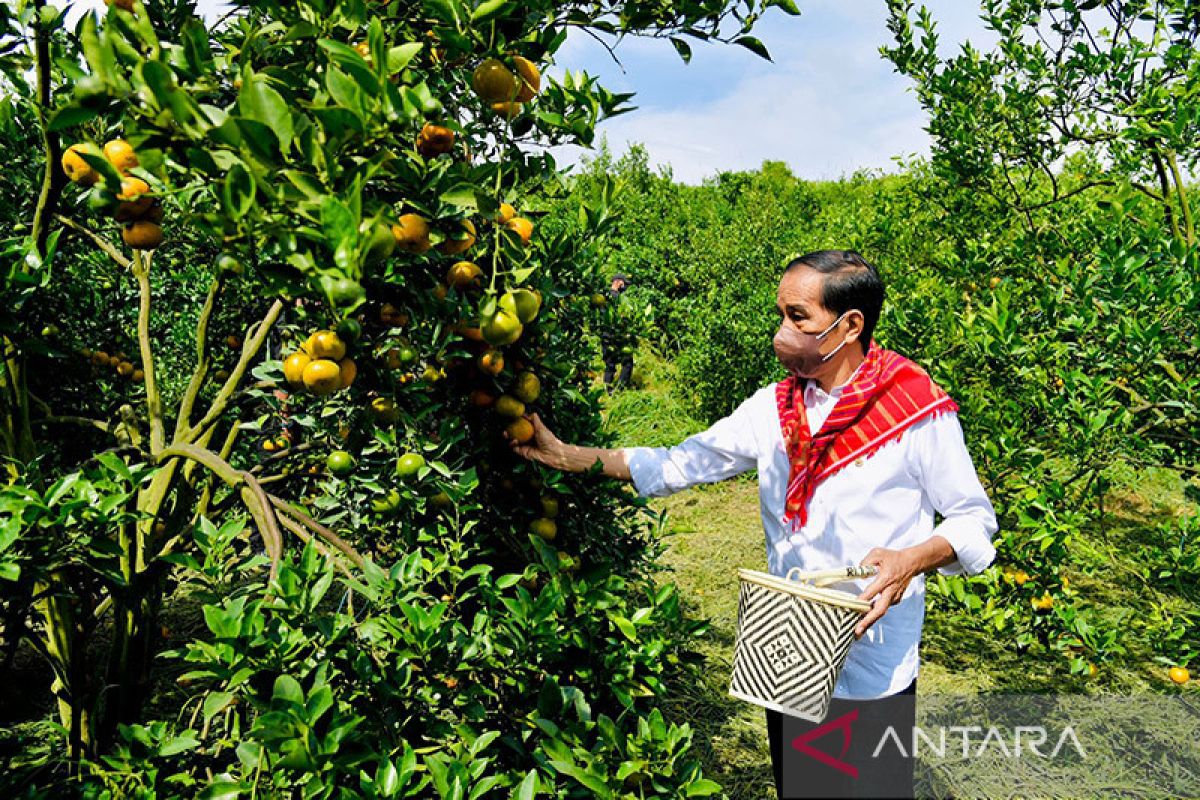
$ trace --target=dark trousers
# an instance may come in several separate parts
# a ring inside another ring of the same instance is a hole
[[[630,382],[633,364],[631,355],[621,353],[618,349],[604,354],[605,361],[604,384],[613,388],[618,388],[622,386],[628,386]]]
[[[915,723],[916,680],[896,695],[872,700],[846,700],[834,698],[824,721],[816,723],[768,709],[766,717],[774,778],[779,799],[830,797],[835,798],[913,798],[913,760],[910,756],[913,727]],[[890,725],[897,738],[885,734]],[[903,753],[896,745],[896,738],[903,746]]]

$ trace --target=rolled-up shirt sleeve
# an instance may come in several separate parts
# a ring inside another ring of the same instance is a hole
[[[671,447],[626,447],[626,453],[633,483],[640,496],[647,497],[666,496],[698,484],[718,482],[757,467],[757,450],[750,397],[731,414],[715,423],[705,431],[698,433]]]
[[[939,568],[942,575],[977,575],[991,564],[996,554],[992,539],[999,528],[993,507],[980,482],[965,443],[957,413],[944,413],[929,420],[923,425],[914,448],[922,486],[933,506],[944,517],[931,534],[944,537],[955,551],[956,560]]]

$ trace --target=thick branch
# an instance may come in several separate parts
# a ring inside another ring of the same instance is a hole
[[[283,309],[283,301],[276,299],[260,323],[248,329],[240,357],[229,378],[221,388],[205,416],[193,427],[189,428],[182,440],[187,441],[194,441],[196,437],[217,420],[224,411],[237,386],[247,370],[250,363],[260,350],[267,336]]]
[[[278,510],[291,517],[322,537],[326,541],[346,555],[360,568],[364,566],[365,560],[355,549],[330,529],[318,523],[306,514],[284,500],[274,495],[268,495],[271,504]]]
[[[162,399],[156,383],[154,359],[150,339],[149,328],[151,289],[149,280],[150,258],[143,251],[134,250],[134,272],[139,288],[139,312],[137,325],[139,346],[145,383],[147,408],[150,430],[150,450],[152,455],[157,455],[165,446],[165,431],[162,413]]]

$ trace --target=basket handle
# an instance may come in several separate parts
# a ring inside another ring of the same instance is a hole
[[[804,572],[798,567],[794,567],[787,572],[786,579],[810,584],[815,587],[820,587],[846,580],[873,576],[879,571],[875,565],[859,565],[809,572]]]

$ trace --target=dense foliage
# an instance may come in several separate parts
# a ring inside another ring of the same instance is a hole
[[[63,11],[38,0],[0,6],[0,140],[18,158],[4,174],[5,265],[0,438],[8,479],[0,494],[0,600],[5,682],[24,681],[29,691],[4,698],[5,795],[534,797],[701,796],[719,791],[689,754],[691,731],[653,710],[669,676],[686,667],[696,624],[683,620],[674,587],[655,584],[654,518],[619,485],[545,471],[514,456],[505,437],[528,438],[534,408],[569,438],[602,442],[597,393],[590,384],[593,264],[611,224],[611,186],[578,197],[579,231],[543,215],[560,174],[547,145],[591,143],[596,123],[629,107],[585,73],[542,76],[569,34],[669,37],[685,57],[688,39],[729,41],[765,55],[750,29],[772,5],[795,14],[791,2],[610,3],[317,0],[245,2],[208,24],[189,0],[116,0],[67,29]]]

